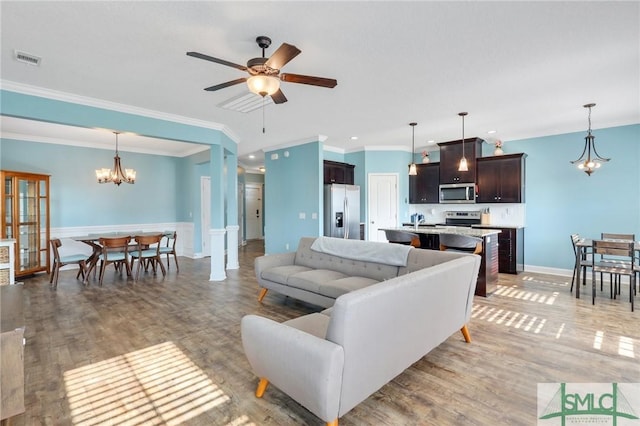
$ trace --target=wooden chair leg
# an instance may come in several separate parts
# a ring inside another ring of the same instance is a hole
[[[262,301],[266,295],[268,291],[268,289],[267,288],[263,288],[260,292],[258,299],[259,302],[263,302]]]
[[[267,379],[263,378],[261,378],[255,393],[256,397],[261,398],[262,398],[267,387],[269,383]]]
[[[460,330],[462,333],[466,342],[469,343],[471,342],[470,334],[466,325],[464,325]]]

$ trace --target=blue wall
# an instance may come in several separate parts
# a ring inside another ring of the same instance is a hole
[[[265,177],[265,251],[270,254],[290,251],[294,251],[297,247],[300,237],[307,236],[322,236],[323,221],[321,208],[322,204],[322,177],[323,165],[322,147],[320,142],[312,142],[292,147],[271,151],[265,153],[265,165],[267,171]],[[275,154],[279,155],[277,161],[270,158]],[[305,219],[299,219],[299,213],[304,213]],[[316,218],[311,218],[314,213]],[[288,151],[288,157],[284,155]]]
[[[52,227],[97,226],[104,225],[174,222],[179,215],[177,198],[179,181],[178,176],[178,162],[175,158],[155,155],[121,152],[122,167],[133,168],[137,171],[137,182],[132,185],[123,183],[119,186],[112,184],[96,184],[95,169],[99,167],[112,167],[114,152],[80,147],[4,139],[0,141],[2,154],[0,165],[2,169],[46,174],[50,175],[50,222]]]
[[[599,154],[612,159],[589,177],[568,161],[577,159],[584,147],[586,132],[580,132],[506,142],[503,146],[504,153],[527,152],[526,167],[526,205],[525,264],[555,268],[572,269],[574,260],[569,237],[573,232],[588,237],[599,237],[601,232],[622,233],[633,233],[640,239],[640,138],[640,125],[593,130]]]

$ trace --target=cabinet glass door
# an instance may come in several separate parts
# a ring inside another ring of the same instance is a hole
[[[3,210],[1,218],[2,224],[0,237],[15,239],[15,265],[14,269],[16,277],[25,276],[44,271],[49,272],[49,176],[37,174],[1,170],[2,181],[1,194]]]
[[[2,236],[9,239],[14,238],[13,229],[13,222],[12,218],[13,204],[12,178],[4,178],[4,198],[3,202],[4,208],[4,213],[3,224],[4,228]]]

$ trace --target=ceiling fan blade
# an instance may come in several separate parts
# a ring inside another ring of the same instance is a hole
[[[283,43],[270,57],[265,64],[269,67],[275,69],[280,69],[286,64],[299,54],[302,52],[296,47],[287,43]]]
[[[196,52],[187,52],[186,54],[193,57],[209,61],[228,66],[239,69],[246,72],[247,68],[246,66],[237,64],[224,60],[207,55]]]
[[[312,85],[330,88],[334,88],[337,84],[337,80],[333,79],[317,77],[304,75],[284,73],[279,76],[282,81],[296,83]]]
[[[205,88],[204,90],[209,91],[214,91],[245,82],[246,82],[247,78],[241,78],[234,80],[223,83]]]
[[[271,97],[274,103],[276,104],[280,104],[288,101],[287,100],[287,99],[281,90],[279,89],[278,91],[271,95]]]

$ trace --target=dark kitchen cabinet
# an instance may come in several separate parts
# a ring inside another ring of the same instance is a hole
[[[351,164],[326,160],[324,160],[323,167],[324,183],[329,184],[336,183],[354,185],[354,172],[355,166]]]
[[[416,204],[439,203],[439,163],[429,163],[427,164],[416,164],[417,174],[416,176],[409,176],[409,204]]]
[[[496,229],[501,231],[498,235],[498,257],[499,273],[515,274],[524,271],[524,228],[520,227],[500,227],[488,225],[473,225],[474,228]]]
[[[476,158],[481,155],[481,148],[483,140],[479,138],[465,139],[463,153],[463,145],[461,140],[439,143],[440,151],[440,157],[439,178],[440,184],[468,183],[472,183],[476,182]],[[458,171],[458,166],[463,155],[467,159],[468,167],[468,171],[464,172]]]
[[[524,202],[525,179],[525,162],[526,154],[521,153],[499,156],[477,158],[477,180],[478,190],[476,202],[480,203],[520,203]]]

